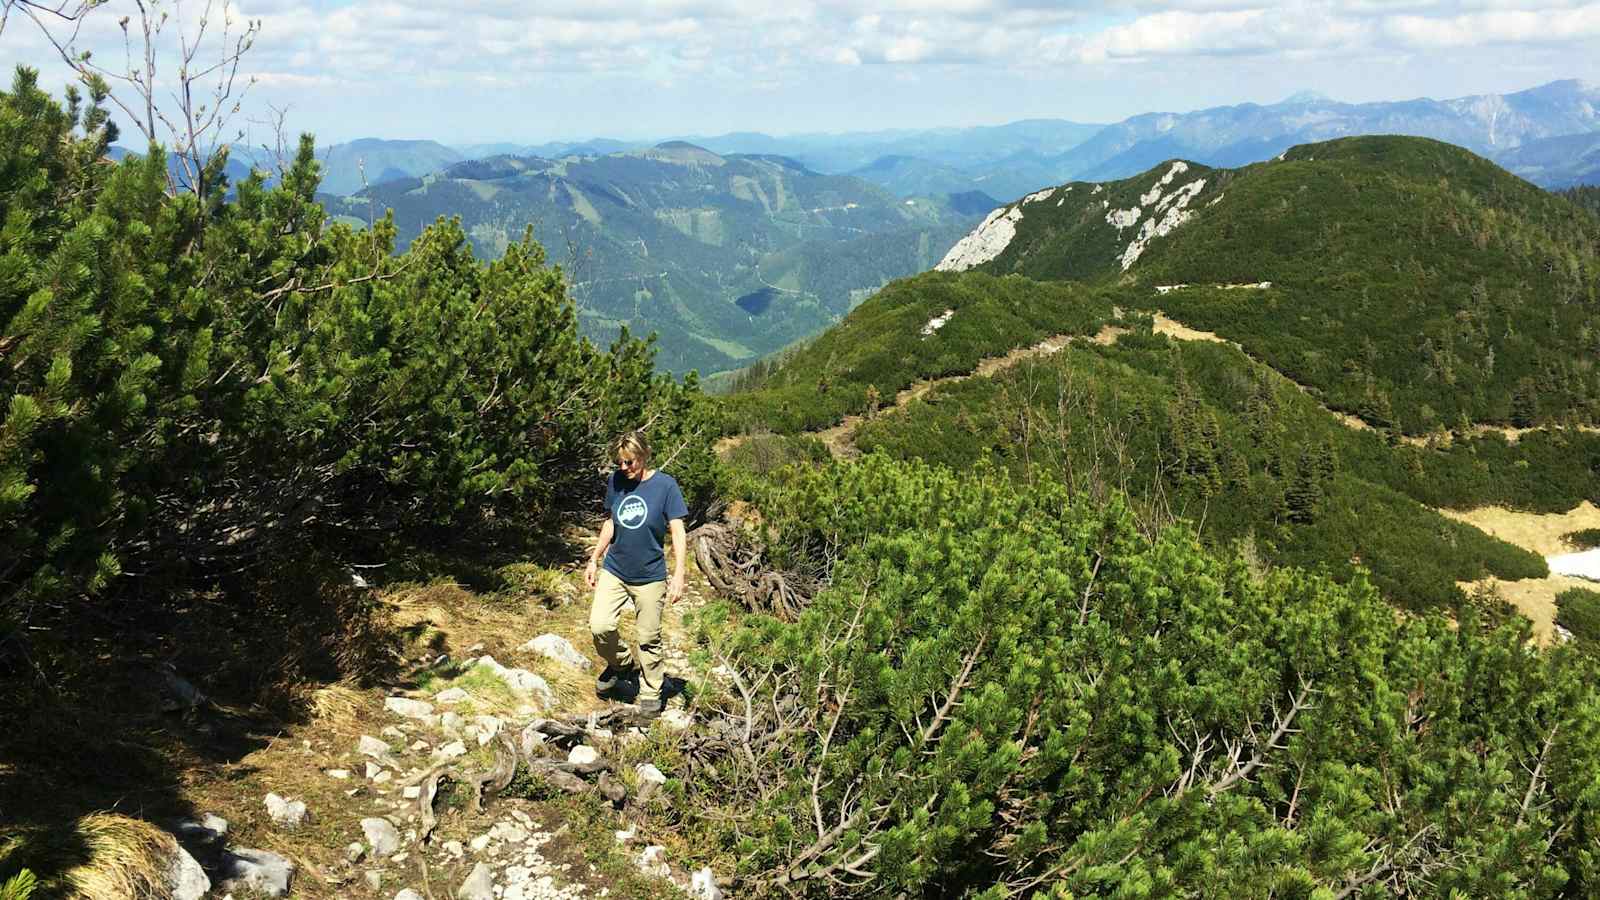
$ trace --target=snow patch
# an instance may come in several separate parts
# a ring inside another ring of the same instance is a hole
[[[1600,582],[1600,547],[1582,552],[1550,556],[1545,559],[1552,574],[1566,575]]]
[[[1188,204],[1205,186],[1205,179],[1198,179],[1175,190],[1162,206],[1166,213],[1159,218],[1153,215],[1145,220],[1134,240],[1127,246],[1120,259],[1122,271],[1128,270],[1144,251],[1152,239],[1164,236],[1187,221],[1191,214],[1186,208]]]
[[[1041,202],[1048,199],[1055,193],[1054,187],[1036,192],[1027,196],[1022,199],[1021,204],[1026,204],[1034,202]]]
[[[921,333],[924,337],[931,336],[945,325],[950,320],[954,313],[954,309],[946,309],[943,313],[930,319],[928,323],[922,328]]]
[[[1142,213],[1142,209],[1138,206],[1124,210],[1112,210],[1106,216],[1107,223],[1116,227],[1120,231],[1137,223]]]
[[[1016,235],[1016,223],[1023,217],[1020,205],[1016,207],[996,209],[973,231],[956,243],[934,269],[940,271],[964,271],[992,260],[1002,253]]]

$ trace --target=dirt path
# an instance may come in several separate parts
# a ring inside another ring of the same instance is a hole
[[[981,359],[973,372],[939,378],[919,380],[897,393],[893,403],[884,411],[903,409],[935,388],[977,377],[988,377],[1014,366],[1024,360],[1054,354],[1082,336],[1069,334],[1057,334],[1028,347],[1019,347],[1003,355]],[[854,432],[867,417],[858,414],[846,416],[840,423],[828,428],[803,433],[824,443],[834,458],[844,460],[857,458],[859,454],[853,443]],[[1089,341],[1101,345],[1112,345],[1120,335],[1127,333],[1129,329],[1113,325],[1106,325]],[[715,445],[715,450],[721,457],[750,439],[748,434],[721,438]]]

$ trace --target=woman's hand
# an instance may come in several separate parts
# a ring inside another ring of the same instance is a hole
[[[680,572],[673,575],[669,583],[667,594],[667,603],[674,603],[682,597],[685,591],[685,576]]]
[[[587,564],[584,573],[584,579],[589,588],[593,589],[597,583],[597,563],[592,557]]]

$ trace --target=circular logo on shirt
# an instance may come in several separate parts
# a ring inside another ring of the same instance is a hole
[[[648,516],[648,507],[644,499],[637,495],[631,495],[623,499],[617,509],[617,520],[622,526],[631,530],[640,527],[645,521]]]

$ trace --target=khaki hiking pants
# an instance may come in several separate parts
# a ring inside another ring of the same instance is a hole
[[[667,582],[659,581],[638,585],[627,584],[603,567],[598,574],[590,615],[590,626],[596,649],[606,664],[620,671],[636,666],[640,673],[639,701],[654,700],[660,697],[665,672],[661,654],[661,614],[666,592]],[[619,621],[625,607],[631,599],[636,609],[635,646],[631,649],[632,663],[622,657],[623,646],[618,631]]]

